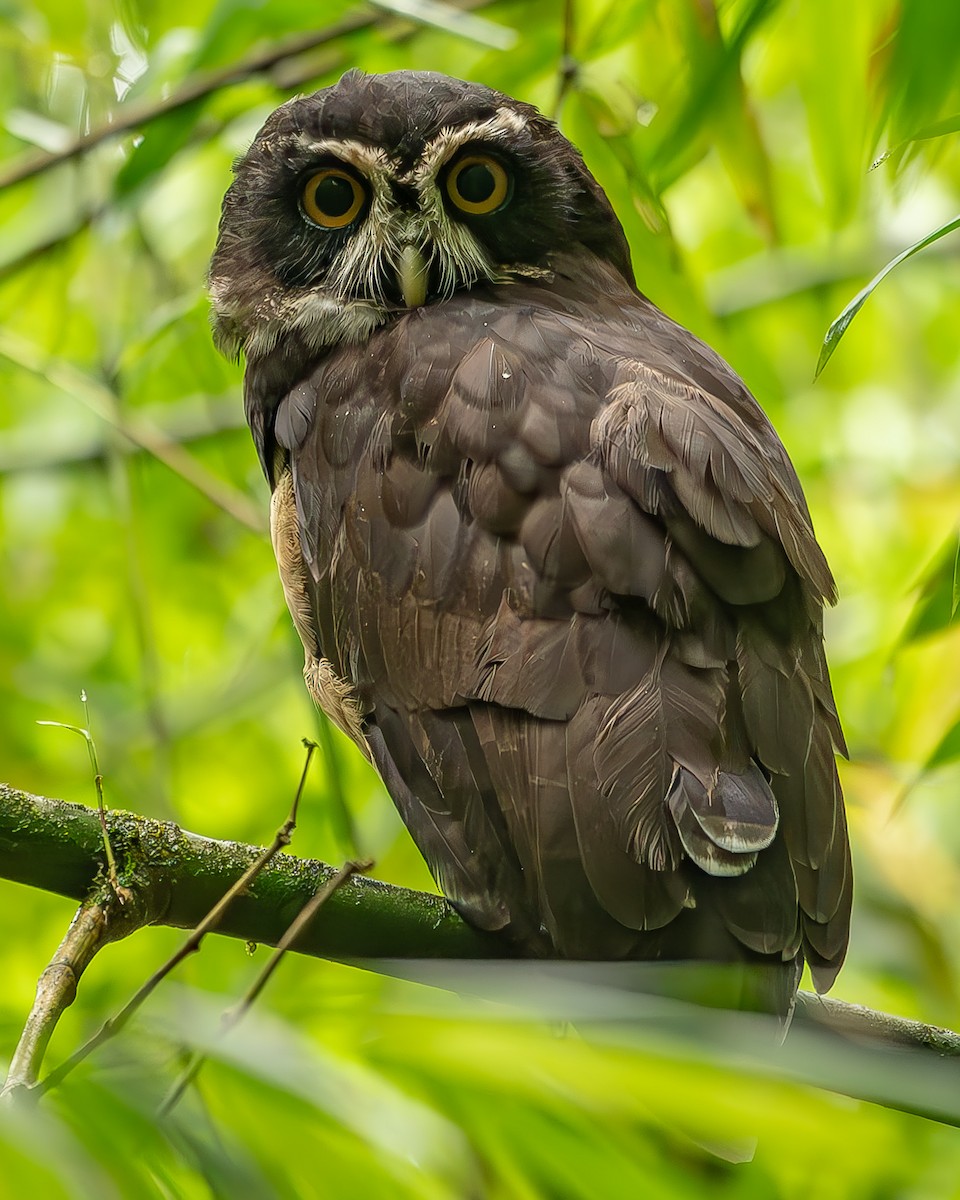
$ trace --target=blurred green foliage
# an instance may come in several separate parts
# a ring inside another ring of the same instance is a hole
[[[725,354],[765,405],[795,461],[843,598],[826,622],[829,653],[852,758],[843,768],[858,873],[852,949],[835,994],[897,1013],[960,1028],[960,652],[956,582],[960,474],[960,237],[945,237],[894,271],[863,307],[816,385],[812,379],[823,334],[844,305],[895,255],[956,215],[960,180],[960,7],[935,0],[575,0],[572,47],[578,69],[559,106],[565,16],[560,0],[498,0],[477,14],[520,34],[511,52],[341,0],[310,7],[289,0],[5,1],[0,6],[0,162],[51,150],[292,34],[366,13],[357,28],[0,191],[0,776],[25,789],[91,802],[94,788],[79,740],[37,720],[78,721],[86,687],[109,802],[214,835],[264,842],[283,819],[301,767],[300,737],[318,734],[265,533],[267,496],[241,416],[240,369],[212,351],[203,281],[230,166],[272,108],[291,93],[330,83],[344,69],[429,68],[483,81],[553,111],[605,187],[628,231],[641,289]],[[960,1148],[954,1130],[720,1064],[621,1030],[596,1039],[474,1008],[340,965],[288,960],[252,1022],[214,1050],[198,1089],[164,1127],[152,1115],[187,1046],[210,1044],[217,1014],[257,968],[238,943],[209,941],[134,1027],[33,1112],[12,1113],[0,1125],[0,1197],[314,1197],[352,1192],[383,1197],[960,1197]],[[333,861],[358,851],[376,858],[378,876],[421,888],[431,883],[375,777],[337,733],[323,729],[324,763],[313,774],[294,849]],[[0,997],[0,1055],[10,1053],[42,969],[71,915],[68,902],[0,882],[4,988]],[[156,929],[110,949],[93,964],[50,1049],[63,1058],[172,950],[177,934]],[[733,1166],[711,1150],[752,1145],[753,1163]]]

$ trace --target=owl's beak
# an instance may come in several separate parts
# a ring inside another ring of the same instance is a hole
[[[429,272],[427,260],[417,246],[409,244],[403,248],[397,267],[399,283],[404,302],[410,308],[422,306],[426,299]]]

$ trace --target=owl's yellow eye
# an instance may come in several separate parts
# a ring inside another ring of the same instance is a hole
[[[309,178],[302,191],[302,208],[307,217],[316,224],[327,229],[343,228],[352,223],[360,212],[367,198],[365,189],[355,177],[343,170],[333,167],[327,167],[318,171]]]
[[[453,167],[446,178],[446,189],[451,201],[462,212],[473,215],[490,214],[503,205],[508,197],[510,189],[510,179],[504,167],[497,160],[485,155],[476,154],[463,157]]]

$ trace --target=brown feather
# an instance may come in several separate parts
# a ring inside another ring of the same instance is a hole
[[[471,921],[504,931],[529,952],[592,956],[686,955],[789,960],[805,954],[823,985],[843,960],[850,900],[849,857],[832,749],[840,734],[821,645],[820,604],[833,588],[792,469],[770,426],[743,386],[715,355],[632,292],[612,269],[582,253],[555,259],[553,281],[486,285],[399,317],[372,334],[363,351],[334,348],[276,404],[275,438],[290,458],[304,570],[297,619],[337,672],[354,683],[372,756],[443,890]]]

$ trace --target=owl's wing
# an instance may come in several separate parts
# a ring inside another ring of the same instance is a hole
[[[727,958],[750,952],[792,961],[802,949],[821,987],[829,986],[845,951],[852,876],[833,746],[843,747],[820,637],[822,602],[834,592],[794,472],[763,413],[723,361],[597,265],[582,265],[545,287],[519,284],[487,289],[407,315],[360,347],[338,350],[280,404],[274,434],[289,458],[312,640],[355,689],[370,752],[446,894],[478,923],[569,955]]]

